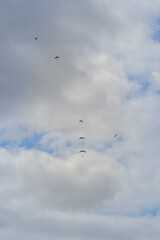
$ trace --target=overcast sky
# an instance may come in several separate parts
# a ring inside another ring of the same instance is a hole
[[[44,0],[0,0],[0,157],[0,239],[7,240],[100,240],[159,240],[160,230],[160,111],[160,0],[154,0]],[[83,149],[87,151],[83,156],[79,151]],[[82,136],[86,138],[83,142],[78,140]],[[80,124],[80,118],[85,122]],[[56,61],[55,56],[60,56]]]

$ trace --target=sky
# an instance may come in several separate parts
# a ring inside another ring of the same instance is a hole
[[[1,38],[0,51],[1,55],[0,62],[0,239],[7,240],[54,240],[107,240],[159,240],[160,232],[160,158],[160,59],[160,0],[143,0],[139,1],[127,0],[27,0],[0,0],[0,32]],[[78,141],[81,136],[85,137],[85,142]],[[78,151],[83,150],[87,151],[83,155]],[[56,61],[55,56],[60,56]],[[83,123],[78,122],[82,119]]]

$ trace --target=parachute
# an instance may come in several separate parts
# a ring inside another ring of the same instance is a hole
[[[79,141],[80,140],[83,145],[85,141],[85,137],[79,137]]]
[[[38,38],[39,37],[35,37],[35,42]]]
[[[58,56],[53,57],[56,59],[54,60],[57,60],[61,57]]]
[[[81,150],[78,152],[82,154],[82,158],[83,156],[83,154],[87,152],[85,150]]]
[[[83,120],[79,120],[80,123],[83,123]]]
[[[84,137],[80,137],[79,140],[81,140],[86,139]]]
[[[80,150],[79,153],[86,153],[86,151],[84,150]]]
[[[118,134],[116,134],[115,133],[114,138],[118,136]]]
[[[114,137],[117,142],[118,142],[122,139],[120,135],[119,134],[115,134]]]

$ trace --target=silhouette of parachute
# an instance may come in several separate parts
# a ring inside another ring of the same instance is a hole
[[[35,42],[38,38],[39,37],[35,37]]]
[[[79,120],[80,123],[83,123],[83,120]]]
[[[86,153],[86,151],[84,150],[80,150],[79,153]]]
[[[118,136],[118,134],[116,134],[115,133],[114,138]]]
[[[84,140],[85,138],[84,137],[80,137],[79,140]]]
[[[56,59],[54,60],[57,60],[61,57],[58,56],[53,57]]]

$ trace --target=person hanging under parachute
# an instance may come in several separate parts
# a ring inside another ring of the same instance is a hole
[[[81,150],[78,152],[82,154],[82,158],[84,155],[83,154],[87,152],[85,150]]]

